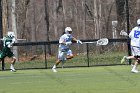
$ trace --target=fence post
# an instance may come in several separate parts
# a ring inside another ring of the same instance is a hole
[[[126,14],[127,24],[127,32],[129,35],[129,9],[128,0],[126,0],[126,8],[125,6],[126,10]],[[128,53],[129,57],[131,54],[131,50],[129,36],[128,39],[127,44],[128,42],[127,46],[128,44]],[[131,64],[131,60],[129,60],[129,64]]]
[[[87,56],[88,68],[90,66],[89,61],[89,45],[90,44],[86,43],[87,52]]]
[[[44,49],[45,57],[45,67],[47,70],[47,60],[46,55],[47,57],[46,49],[46,45],[44,45]]]

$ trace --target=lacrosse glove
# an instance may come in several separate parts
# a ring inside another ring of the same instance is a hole
[[[82,41],[78,40],[77,41],[78,44],[83,44]]]

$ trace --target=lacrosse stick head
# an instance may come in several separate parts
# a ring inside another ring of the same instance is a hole
[[[128,36],[127,32],[126,32],[123,30],[121,30],[120,35],[123,36]]]
[[[108,43],[108,39],[107,38],[103,38],[98,40],[96,45],[98,46],[103,45],[107,45]]]
[[[137,20],[137,25],[140,25],[140,19]]]

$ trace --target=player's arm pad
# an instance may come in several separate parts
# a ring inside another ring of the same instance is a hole
[[[66,45],[71,45],[72,44],[71,40],[70,42],[66,42]]]

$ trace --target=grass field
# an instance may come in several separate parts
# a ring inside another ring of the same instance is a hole
[[[135,74],[130,72],[130,69],[131,67],[127,65],[122,65],[124,66],[102,66],[92,67],[72,68],[65,68],[63,69],[59,68],[57,73],[54,73],[50,70],[52,69],[43,69],[25,70],[19,70],[16,72],[4,71],[0,71],[0,93],[139,93],[140,89],[140,73]]]

